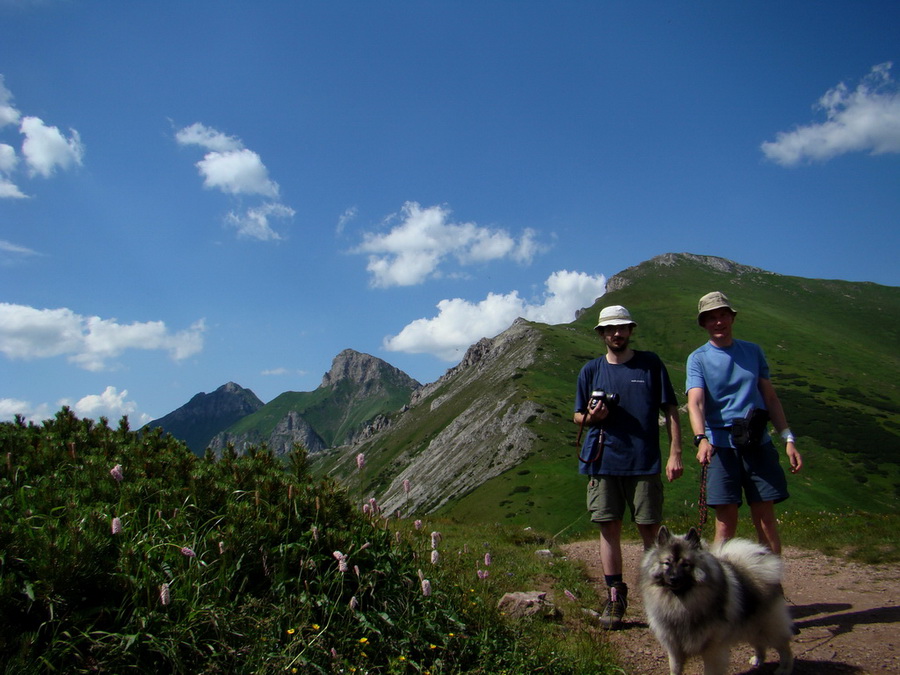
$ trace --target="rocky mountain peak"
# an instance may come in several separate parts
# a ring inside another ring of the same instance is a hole
[[[333,360],[331,369],[325,374],[320,385],[321,388],[333,387],[343,380],[347,380],[365,387],[366,383],[382,381],[386,375],[393,378],[410,383],[414,389],[420,385],[410,378],[403,372],[379,358],[350,349],[344,349]]]

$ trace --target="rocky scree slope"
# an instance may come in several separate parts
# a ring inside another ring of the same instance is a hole
[[[519,319],[509,329],[492,339],[483,339],[471,346],[460,363],[435,382],[415,392],[408,408],[380,429],[372,431],[359,442],[338,449],[319,469],[348,478],[357,472],[359,476],[348,484],[359,484],[366,498],[374,496],[385,511],[428,513],[519,464],[532,448],[535,438],[527,423],[543,413],[539,405],[524,398],[517,384],[518,378],[534,361],[541,338],[541,333],[525,320]],[[359,473],[355,461],[358,452],[366,456],[366,469]],[[407,494],[403,482],[408,480],[410,489]]]

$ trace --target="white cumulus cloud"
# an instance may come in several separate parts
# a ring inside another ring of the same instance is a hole
[[[126,415],[130,418],[132,428],[137,428],[152,420],[150,416],[139,412],[137,403],[127,399],[128,391],[124,390],[120,392],[114,386],[107,386],[101,394],[89,394],[74,402],[69,399],[62,399],[53,405],[47,403],[33,404],[28,401],[9,398],[0,399],[0,421],[11,421],[19,414],[28,422],[39,423],[55,415],[63,406],[68,406],[78,417],[97,419],[104,416],[113,424]]]
[[[30,116],[23,118],[20,129],[25,138],[22,145],[22,152],[32,174],[38,174],[44,177],[50,177],[57,168],[67,169],[73,166],[81,165],[84,151],[78,132],[72,128],[70,137],[66,138],[57,127],[46,125],[40,118]]]
[[[245,147],[240,139],[199,123],[195,123],[176,131],[175,138],[180,145],[196,145],[208,151],[196,165],[206,188],[218,190],[228,195],[258,197],[270,200],[259,205],[247,207],[243,212],[230,211],[225,217],[225,224],[236,229],[239,236],[265,241],[278,240],[282,238],[271,226],[271,218],[285,219],[293,217],[296,211],[278,201],[280,189],[278,184],[269,177],[269,173],[259,154]]]
[[[384,338],[384,347],[390,351],[431,354],[446,361],[457,361],[469,346],[484,337],[493,337],[507,328],[519,317],[533,321],[551,324],[565,323],[574,320],[577,310],[593,304],[605,291],[606,280],[604,276],[562,270],[551,274],[545,282],[546,292],[536,302],[528,303],[515,291],[505,294],[490,293],[484,300],[474,303],[458,298],[440,301],[437,306],[438,313],[435,317],[417,319],[402,329],[399,334]]]
[[[174,360],[182,360],[202,351],[205,322],[201,319],[186,330],[173,333],[161,321],[141,322],[122,324],[115,320],[81,316],[66,308],[42,309],[0,302],[0,352],[9,358],[26,360],[64,356],[75,365],[90,371],[99,371],[108,367],[108,362],[130,349],[167,351]]]
[[[269,178],[268,171],[258,154],[246,148],[241,140],[199,123],[195,123],[178,131],[175,136],[177,142],[182,145],[197,145],[210,151],[196,165],[203,179],[205,187],[216,189],[228,194],[238,195],[242,194],[263,196],[273,198],[278,196],[279,186]]]
[[[508,258],[524,264],[530,263],[539,248],[533,230],[527,230],[517,239],[504,230],[481,227],[474,223],[450,223],[450,210],[440,206],[422,208],[417,202],[406,202],[401,211],[402,221],[386,233],[364,233],[362,243],[353,252],[369,254],[367,269],[370,273],[372,285],[378,287],[407,286],[415,285],[443,274],[442,266],[450,259],[455,259],[459,265],[470,265]]]
[[[24,138],[21,145],[22,158],[30,176],[50,177],[57,169],[65,170],[82,164],[85,149],[77,130],[71,129],[68,138],[56,127],[45,124],[43,120],[34,116],[23,116],[13,103],[13,95],[5,86],[4,78],[0,74],[0,128],[17,125],[20,133]],[[18,185],[14,174],[23,163],[13,146],[7,143],[0,142],[0,199],[21,199],[27,196]]]
[[[767,158],[783,166],[793,166],[805,161],[825,161],[837,156],[852,152],[868,152],[875,154],[900,152],[900,88],[890,75],[891,63],[887,62],[873,67],[870,73],[851,91],[843,82],[828,91],[819,100],[815,107],[825,112],[826,121],[798,127],[792,131],[776,133],[776,140],[763,142],[761,149]]]

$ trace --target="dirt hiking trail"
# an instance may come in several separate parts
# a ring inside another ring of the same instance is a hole
[[[791,613],[800,632],[791,645],[796,659],[794,673],[798,675],[900,675],[900,564],[863,565],[815,552],[788,548],[784,552],[785,577],[784,586]],[[629,604],[624,629],[606,632],[619,657],[619,662],[629,675],[668,675],[668,662],[664,651],[648,628],[637,583],[637,572],[642,551],[639,544],[627,542],[623,546],[626,581],[629,587]],[[599,539],[569,543],[560,547],[568,558],[584,561],[589,577],[597,590],[597,603],[589,609],[602,610],[601,598],[605,599],[605,586],[599,558]],[[731,673],[773,673],[778,655],[770,649],[765,666],[754,670],[748,664],[753,651],[745,644],[732,649]],[[685,669],[685,675],[702,675],[702,661],[692,658]]]

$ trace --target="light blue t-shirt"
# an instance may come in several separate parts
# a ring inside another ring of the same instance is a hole
[[[766,405],[759,387],[759,378],[770,379],[769,368],[762,349],[754,343],[735,339],[729,347],[719,348],[708,342],[690,354],[687,360],[686,391],[697,387],[705,389],[706,432],[714,446],[730,447],[732,443],[728,428],[734,420],[743,418],[754,408],[765,409]],[[769,440],[768,435],[764,435],[763,442]]]

